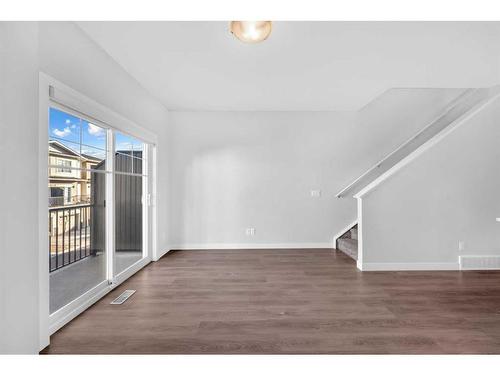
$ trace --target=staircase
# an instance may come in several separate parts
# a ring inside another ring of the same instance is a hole
[[[457,127],[484,107],[500,96],[500,84],[487,88],[467,89],[448,104],[444,111],[417,133],[411,137],[373,166],[337,193],[335,197],[340,198],[353,197],[357,199],[358,209],[358,215],[356,222],[363,220],[363,214],[361,202],[365,195],[403,168],[420,155],[452,132]],[[358,243],[358,227],[352,223],[340,231],[345,233],[334,236],[335,248],[357,261],[357,266],[360,270],[375,269],[382,267],[383,263],[378,264],[374,263],[367,269],[363,264],[363,254],[366,243],[361,232],[362,241]]]
[[[358,253],[358,229],[356,225],[353,227],[336,240],[336,249],[341,251],[347,255],[357,261]]]

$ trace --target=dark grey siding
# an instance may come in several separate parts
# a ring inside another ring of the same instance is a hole
[[[142,176],[136,176],[115,174],[115,241],[116,251],[142,251]],[[92,247],[98,249],[104,249],[105,239],[104,226],[105,220],[105,175],[100,173],[93,173],[92,180],[92,190],[93,200],[92,213],[93,217],[92,224]],[[123,172],[132,172],[142,174],[142,160],[131,157],[131,153],[117,153],[115,156],[115,170]],[[104,162],[95,167],[98,169],[104,170]],[[134,152],[133,156],[138,157],[142,156],[142,152]]]
[[[115,174],[115,227],[116,233],[115,242],[117,251],[142,251],[142,205],[141,201],[142,193],[142,176],[135,176]],[[122,154],[117,154],[115,158],[115,171],[127,171],[142,174],[142,160],[138,159]]]
[[[90,224],[91,232],[91,252],[94,256],[98,252],[105,252],[105,173],[91,173],[91,208],[90,212],[91,216]],[[105,170],[104,162],[99,164],[97,169]]]

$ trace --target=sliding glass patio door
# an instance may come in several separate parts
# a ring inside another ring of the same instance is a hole
[[[48,146],[49,150],[48,171],[48,222],[50,303],[49,307],[51,318],[57,320],[78,308],[85,302],[108,290],[120,275],[127,277],[135,271],[134,267],[149,257],[149,190],[148,157],[152,146],[136,138],[117,131],[110,126],[71,109],[54,103],[49,109]]]

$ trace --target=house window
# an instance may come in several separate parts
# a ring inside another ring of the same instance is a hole
[[[61,167],[58,168],[58,172],[67,173],[71,173],[72,162],[69,160],[58,160],[57,165]]]

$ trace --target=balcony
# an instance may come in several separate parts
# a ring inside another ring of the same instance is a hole
[[[104,225],[105,215],[103,203],[93,202],[87,196],[87,202],[82,199],[74,201],[78,203],[52,206],[48,209],[49,215],[49,265],[50,279],[50,313],[54,312],[92,288],[107,278]],[[142,246],[137,242],[131,246],[125,247],[121,244],[114,254],[116,272],[122,271],[142,258]],[[117,244],[123,243],[123,230],[116,233]],[[141,230],[140,226],[128,230],[128,234]],[[62,203],[52,199],[53,204]],[[119,221],[116,228],[123,226]]]

